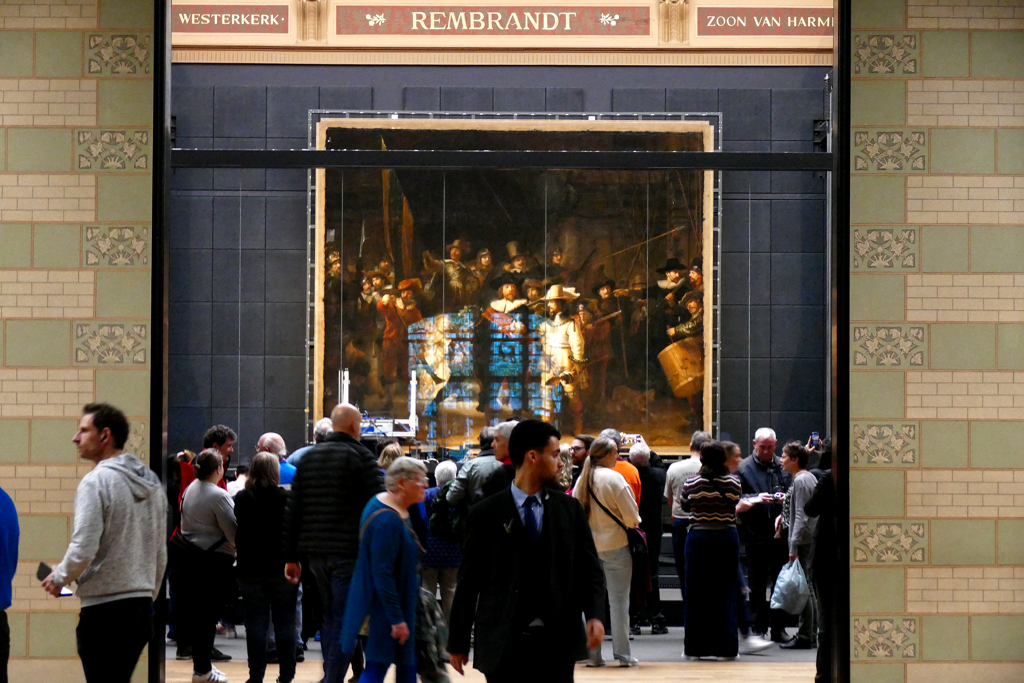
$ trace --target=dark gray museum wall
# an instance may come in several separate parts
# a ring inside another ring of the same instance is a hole
[[[172,103],[177,147],[247,149],[305,148],[308,109],[563,112],[723,112],[722,139],[725,151],[813,151],[813,121],[826,116],[825,68],[762,68],[368,67],[175,65],[172,70]],[[168,448],[199,447],[206,426],[222,422],[238,430],[242,459],[248,459],[262,431],[279,431],[292,450],[304,441],[304,375],[306,171],[263,169],[175,169],[172,190]],[[762,171],[723,173],[721,367],[721,432],[745,445],[759,426],[773,426],[781,441],[825,431],[825,180],[819,173]]]

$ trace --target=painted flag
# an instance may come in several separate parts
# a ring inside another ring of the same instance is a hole
[[[396,173],[390,169],[383,169],[382,174],[383,196],[383,215],[385,248],[396,271],[401,273],[401,280],[415,276],[416,267],[413,261],[413,247],[414,227],[412,214]],[[400,248],[401,270],[399,270],[399,262],[395,255],[395,248]],[[387,149],[382,137],[382,151]]]

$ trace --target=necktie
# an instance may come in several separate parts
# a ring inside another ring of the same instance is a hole
[[[533,496],[528,496],[523,505],[525,511],[524,518],[524,526],[527,538],[531,543],[535,543],[539,537],[539,531],[537,521],[533,509],[540,502]]]

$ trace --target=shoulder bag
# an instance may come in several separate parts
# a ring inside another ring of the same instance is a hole
[[[182,569],[188,568],[198,561],[211,556],[207,553],[212,553],[229,541],[225,536],[207,549],[203,549],[185,537],[179,525],[175,530],[168,544],[168,554],[170,563]],[[181,500],[182,515],[184,506],[184,499]]]

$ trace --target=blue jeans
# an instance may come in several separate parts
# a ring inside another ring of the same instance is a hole
[[[386,674],[391,665],[387,663],[367,661],[363,672],[359,679],[359,683],[383,683]],[[396,672],[395,683],[416,683],[417,677],[416,665],[412,664],[396,664]]]
[[[349,588],[354,570],[355,560],[333,556],[311,555],[309,559],[309,569],[315,576],[322,601],[324,611],[321,629],[321,644],[324,660],[324,683],[344,683],[344,676],[350,664],[350,656],[344,653],[340,645],[340,640]]]
[[[258,577],[237,579],[243,602],[250,683],[262,683],[266,671],[267,657],[267,634],[272,616],[275,631],[285,643],[295,643],[295,611],[297,587],[286,580],[283,576],[270,578]],[[295,675],[295,647],[285,647],[278,651],[281,683],[290,683]]]

